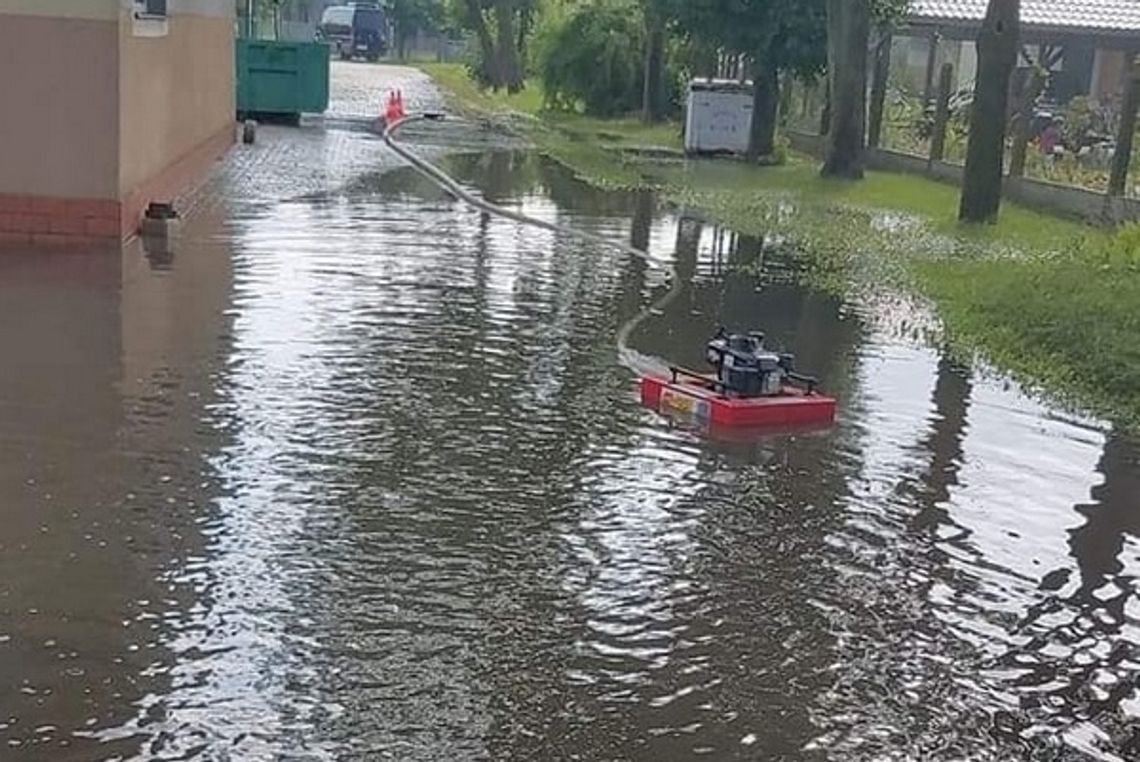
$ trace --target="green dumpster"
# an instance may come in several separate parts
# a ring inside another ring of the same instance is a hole
[[[302,113],[324,113],[329,104],[330,56],[327,44],[312,42],[286,42],[243,38],[236,40],[237,74],[237,108],[240,119],[249,116],[275,117],[297,121]]]

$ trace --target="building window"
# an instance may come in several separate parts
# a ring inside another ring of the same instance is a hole
[[[169,34],[168,21],[168,0],[134,0],[134,8],[133,31],[135,37],[165,37]]]
[[[136,17],[145,18],[165,18],[167,15],[167,0],[135,0],[136,13]]]

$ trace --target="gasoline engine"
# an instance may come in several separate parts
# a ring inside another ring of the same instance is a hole
[[[730,335],[722,327],[707,346],[707,359],[716,371],[716,380],[721,392],[728,396],[749,398],[781,395],[786,381],[807,380],[794,372],[794,355],[775,352],[765,348],[765,334],[758,332]]]

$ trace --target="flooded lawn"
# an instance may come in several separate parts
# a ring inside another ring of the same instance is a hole
[[[759,239],[735,237],[689,216],[660,212],[652,197],[595,192],[529,154],[495,150],[449,157],[445,168],[495,201],[642,246],[680,274],[681,296],[633,332],[632,348],[670,362],[700,366],[703,342],[720,325],[764,329],[842,399],[839,424],[823,433],[727,443],[676,427],[637,404],[634,372],[618,362],[618,329],[664,292],[664,271],[619,253],[476,213],[444,197],[422,177],[398,168],[371,135],[332,129],[279,138],[295,148],[240,157],[207,191],[173,254],[0,256],[0,329],[6,354],[0,377],[0,757],[15,760],[176,759],[227,760],[707,759],[872,760],[1136,759],[1140,752],[1140,609],[1133,594],[1140,563],[1140,447],[1124,436],[1069,418],[929,346],[884,304],[851,303],[797,284],[797,259]],[[295,187],[266,185],[289,165]]]

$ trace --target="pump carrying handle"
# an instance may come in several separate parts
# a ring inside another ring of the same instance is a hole
[[[677,383],[680,376],[708,383],[714,383],[714,380],[707,374],[702,374],[679,367],[675,366],[670,366],[671,378],[671,383]]]
[[[808,376],[793,372],[788,372],[786,378],[792,383],[805,389],[808,395],[813,395],[819,384],[818,378]]]

